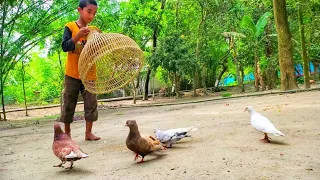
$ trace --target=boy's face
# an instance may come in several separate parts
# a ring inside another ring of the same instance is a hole
[[[82,20],[85,21],[86,24],[88,24],[93,21],[94,18],[96,14],[97,10],[97,6],[90,4],[87,5],[87,6],[82,9],[79,7],[78,6],[78,11]]]

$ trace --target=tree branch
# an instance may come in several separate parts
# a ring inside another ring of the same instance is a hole
[[[8,39],[10,39],[14,26],[16,21],[15,20],[17,19],[13,19],[13,23],[10,28],[7,38]],[[16,14],[18,14],[20,9],[22,5],[23,0],[21,0],[21,2],[20,3],[17,11]],[[7,47],[8,41],[6,41],[4,47],[5,49]]]
[[[6,26],[12,23],[17,19],[18,19],[25,14],[31,11],[30,9],[32,9],[38,6],[36,5],[39,4],[39,5],[44,2],[40,1],[37,1],[33,4],[32,4],[25,9],[19,14],[17,14],[7,23],[4,25]]]

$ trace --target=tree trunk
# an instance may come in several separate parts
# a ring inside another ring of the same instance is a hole
[[[159,25],[161,20],[163,11],[165,7],[166,1],[167,0],[161,0],[161,7],[162,13],[160,15],[158,22],[154,27],[153,32],[153,51],[154,53],[157,46],[157,37],[159,29]],[[148,67],[146,80],[145,83],[145,90],[143,100],[148,100],[148,92],[149,94],[148,90],[150,77],[151,71],[150,67]]]
[[[267,90],[270,90],[275,88],[277,84],[278,79],[277,77],[277,73],[276,66],[275,68],[273,64],[273,60],[274,59],[270,58],[269,57],[268,64],[266,71],[264,73],[265,79],[264,77],[265,82],[265,86]]]
[[[244,92],[243,86],[243,82],[240,74],[240,70],[239,63],[237,57],[236,45],[234,37],[230,37],[231,43],[230,48],[234,48],[229,50],[233,51],[232,55],[233,57],[234,62],[236,66],[236,73],[238,85],[238,88],[239,92]]]
[[[1,94],[2,109],[3,113],[3,119],[4,121],[8,120],[6,118],[5,106],[4,97],[4,91],[3,87],[4,89],[3,75],[1,72],[0,77],[0,84],[1,88],[0,86]]]
[[[2,16],[0,30],[0,63],[0,67],[3,67],[5,63],[4,62],[4,56],[5,50],[3,38],[4,36],[4,29],[6,14],[6,1],[4,1],[2,5],[3,5],[1,10],[2,12]],[[4,72],[1,71],[5,71],[1,68],[0,69],[0,90],[2,106],[3,114],[3,120],[6,121],[6,117],[4,101],[4,89],[3,91],[4,85],[4,80],[3,82],[4,76]],[[1,112],[0,115],[0,120],[2,120],[1,117]]]
[[[239,63],[237,59],[237,58],[236,54],[233,58],[234,58],[234,62],[236,66],[236,72],[238,84],[238,88],[240,92],[244,92],[242,86],[243,88],[243,83],[241,79],[240,70]]]
[[[64,83],[64,73],[62,63],[61,56],[61,52],[62,51],[58,50],[58,58],[60,66],[60,70],[61,78],[62,81],[60,82],[62,82],[60,86],[60,108],[61,106],[60,111],[61,111],[60,113],[62,114],[63,101],[63,97]]]
[[[133,80],[132,82],[133,90],[133,104],[136,104],[136,99],[137,89],[135,84]]]
[[[268,90],[273,89],[276,87],[278,79],[277,76],[277,70],[275,66],[274,65],[274,61],[272,57],[273,51],[272,40],[270,36],[267,36],[271,34],[272,25],[270,20],[266,29],[266,45],[265,54],[268,60],[268,65],[266,70],[264,74],[265,76],[264,80],[266,89]]]
[[[274,18],[275,18],[276,28],[278,35],[278,43],[279,57],[279,61],[281,77],[281,90],[285,90],[296,89],[298,88],[294,72],[294,67],[292,49],[292,45],[291,34],[289,28],[287,17],[286,8],[286,1],[284,0],[273,0]]]
[[[193,97],[196,97],[197,95],[196,91],[198,84],[198,73],[196,68],[194,72],[193,83]]]
[[[206,94],[206,90],[205,73],[204,69],[205,68],[201,67],[205,65],[201,62],[199,57],[200,53],[200,40],[202,36],[201,29],[201,28],[206,22],[207,11],[206,10],[203,3],[199,1],[199,4],[201,8],[201,19],[198,25],[197,33],[197,37],[196,50],[196,60],[200,67],[197,73],[199,79],[200,78],[201,78],[201,82],[200,82],[203,89],[203,93]],[[198,87],[196,86],[193,87],[196,88]],[[196,92],[196,91],[194,88],[194,92]],[[199,80],[198,78],[197,82]],[[195,93],[194,95],[196,95]]]
[[[317,80],[320,80],[319,66],[319,65],[318,61],[316,64],[315,62],[315,67],[316,75],[315,73]]]
[[[149,88],[149,83],[151,71],[151,68],[148,66],[146,77],[146,79],[144,88],[144,92],[143,101],[148,100]],[[155,51],[157,44],[157,28],[158,30],[157,26],[154,30],[153,35],[153,52]]]
[[[313,43],[314,45],[314,40],[318,38],[315,38],[315,31],[316,33],[315,29],[317,28],[316,23],[316,19],[317,19],[314,14],[316,13],[312,13],[312,15],[310,21],[311,23],[309,25],[311,29],[308,31],[310,32],[308,46],[309,50],[312,46]],[[313,64],[315,73],[314,76],[314,80],[320,80],[319,65],[320,61],[319,57],[313,57],[313,59],[310,55],[309,58],[310,56],[310,60]]]
[[[262,77],[262,73],[260,65],[260,63],[258,60],[257,69],[259,78],[259,82],[261,86],[261,90],[264,91],[265,89],[265,83],[263,78]]]
[[[178,73],[174,73],[175,88],[176,97],[179,98],[180,98],[180,92],[179,94],[180,88],[180,76],[176,74]]]
[[[136,94],[139,95],[139,91],[140,87],[139,88],[140,84],[140,72],[136,78],[137,84],[135,86],[136,90]]]
[[[241,79],[242,84],[241,88],[241,92],[245,92],[244,82],[243,84],[244,81],[244,77],[245,75],[244,71],[243,64],[240,60],[239,63],[240,61],[240,65]]]
[[[21,61],[22,65],[22,79],[23,93],[24,97],[25,109],[26,116],[28,116],[27,99],[26,101],[25,83],[25,75],[24,64],[23,60]]]
[[[255,45],[254,59],[255,61],[254,60],[255,74],[254,72],[255,78],[254,76],[255,80],[255,90],[258,91],[260,90],[259,84],[261,87],[262,92],[264,89],[265,91],[265,84],[261,74],[262,74],[260,66],[259,58],[258,53],[258,42],[256,42]]]
[[[227,71],[228,67],[226,64],[223,64],[222,69],[217,79],[217,81],[215,85],[216,88],[220,87],[219,86],[219,84],[224,73]]]
[[[304,28],[303,19],[303,14],[301,4],[299,4],[299,9],[298,11],[299,15],[299,19],[300,35],[301,41],[302,55],[303,63],[304,81],[304,85],[306,89],[310,88],[310,84],[309,67],[309,62],[308,60],[306,47],[305,40]]]
[[[58,57],[60,68],[61,78],[64,78],[64,69],[62,63],[61,56],[61,52],[59,49],[58,51],[57,54],[58,52]]]
[[[257,54],[257,49],[255,49],[254,56],[254,74],[255,82],[254,80],[255,90],[258,91],[259,91],[259,79],[258,66],[258,62],[259,62],[258,58],[259,58]]]
[[[217,71],[216,73],[217,69],[217,65],[215,63],[213,66],[213,60],[210,60],[210,64],[208,70],[208,76],[207,74],[208,80],[208,86],[210,87],[214,87],[215,85],[215,83],[217,79],[216,75]]]
[[[320,60],[317,60],[313,61],[312,62],[314,67],[315,75],[314,73],[315,80],[320,80],[319,65],[319,64],[320,63],[316,62]]]
[[[148,89],[149,91],[149,83],[151,71],[150,67],[148,67],[146,78],[145,84],[145,88],[143,100],[148,100],[148,96],[149,92]]]
[[[226,71],[227,71],[228,67],[227,65],[228,61],[228,57],[231,52],[230,49],[229,50],[219,61],[220,62],[221,61],[222,61],[221,64],[220,63],[218,64],[221,65],[222,67],[222,69],[215,82],[214,87],[217,88],[218,88],[220,80],[221,80],[221,78]]]
[[[154,80],[155,76],[153,76],[152,81],[152,99],[154,100],[155,99],[155,95],[154,84]]]

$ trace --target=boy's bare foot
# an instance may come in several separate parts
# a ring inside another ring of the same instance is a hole
[[[101,139],[101,138],[96,136],[90,132],[91,133],[86,133],[85,140],[91,141],[95,141]]]

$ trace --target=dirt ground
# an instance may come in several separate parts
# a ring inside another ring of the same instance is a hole
[[[73,170],[51,167],[60,163],[52,152],[51,147],[53,139],[53,126],[52,121],[22,128],[9,129],[0,131],[0,179],[91,179],[219,179],[238,179],[242,180],[251,179],[284,179],[291,180],[295,179],[312,180],[320,180],[320,128],[319,124],[320,102],[320,90],[300,93],[240,98],[178,105],[147,107],[138,107],[114,109],[99,109],[99,120],[95,123],[94,132],[103,138],[99,141],[92,142],[84,141],[84,121],[77,121],[72,124],[72,137],[91,157],[76,162]],[[126,148],[125,141],[129,131],[125,124],[127,119],[136,119],[141,132],[153,134],[154,127],[165,129],[192,126],[198,127],[198,131],[191,133],[192,138],[183,140],[172,148],[146,156],[145,163],[137,164],[133,161],[135,155]],[[285,138],[272,136],[272,143],[264,143],[258,140],[264,135],[251,127],[249,113],[243,111],[246,105],[252,105],[256,110],[269,118],[279,130],[286,134]]]

